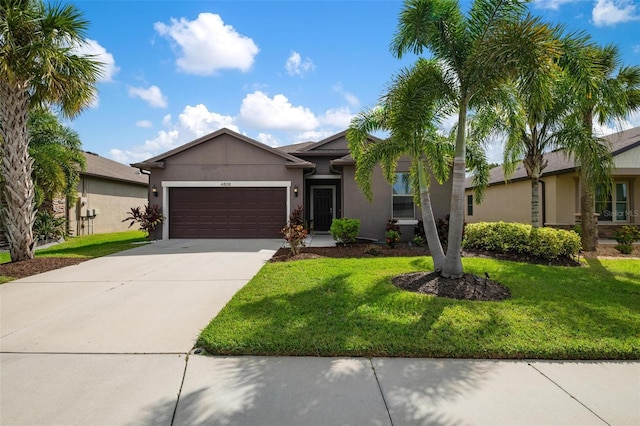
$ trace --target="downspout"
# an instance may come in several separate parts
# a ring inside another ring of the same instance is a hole
[[[540,210],[541,208],[541,215],[542,221],[541,226],[544,227],[546,222],[546,188],[544,180],[540,180],[541,188],[541,195],[540,199],[541,203]]]

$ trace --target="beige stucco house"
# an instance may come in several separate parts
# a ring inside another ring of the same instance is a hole
[[[614,180],[610,196],[606,196],[603,191],[597,191],[595,209],[599,216],[599,230],[602,237],[611,236],[618,227],[627,224],[640,224],[640,127],[609,135],[605,138],[610,144],[615,166],[613,173]],[[470,179],[467,180],[466,193],[467,199],[466,222],[498,221],[531,223],[531,183],[521,162],[514,173],[509,179],[505,179],[502,166],[492,169],[488,187],[483,200],[479,205],[475,204],[475,195]],[[579,174],[573,159],[561,151],[555,151],[544,155],[549,165],[543,170],[540,189],[540,207],[541,225],[568,228],[579,222],[580,203]]]
[[[136,168],[105,158],[90,152],[85,152],[86,168],[80,175],[80,180],[77,187],[77,199],[75,204],[71,206],[65,206],[65,214],[69,222],[69,229],[73,235],[83,235],[124,231],[129,230],[128,223],[122,222],[131,208],[146,205],[148,197],[149,188],[148,183],[149,177]]]
[[[355,164],[349,153],[345,132],[341,132],[318,142],[306,142],[276,149],[227,129],[222,129],[143,162],[131,165],[150,173],[150,204],[161,205],[166,220],[154,237],[165,238],[281,238],[280,230],[285,226],[289,214],[293,208],[303,205],[306,224],[314,233],[328,232],[333,219],[347,217],[361,220],[361,237],[380,239],[384,237],[386,223],[391,218],[398,219],[404,238],[413,238],[413,227],[421,216],[419,207],[414,205],[407,178],[410,163],[401,161],[398,166],[399,180],[393,187],[384,180],[381,170],[377,170],[373,179],[373,202],[368,202],[354,180]],[[432,190],[434,213],[438,219],[448,213],[451,187],[434,184]]]

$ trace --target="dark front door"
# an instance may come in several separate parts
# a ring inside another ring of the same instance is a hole
[[[329,231],[334,215],[334,188],[313,188],[313,206],[314,226],[314,230],[324,232]]]

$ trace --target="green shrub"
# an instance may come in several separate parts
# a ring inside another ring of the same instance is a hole
[[[46,211],[38,211],[34,222],[33,229],[34,237],[39,241],[56,241],[65,236],[66,232],[66,219],[63,217],[56,217],[53,213]]]
[[[400,237],[401,235],[398,231],[392,230],[388,230],[385,234],[385,241],[389,247],[394,248],[399,241],[400,241]]]
[[[415,235],[412,241],[413,244],[418,247],[421,247],[425,245],[425,238],[424,238],[419,235]]]
[[[499,253],[521,254],[530,255],[546,259],[552,259],[560,257],[570,257],[576,255],[580,249],[580,237],[576,232],[550,228],[535,228],[527,224],[498,222],[492,223],[484,222],[480,223],[468,224],[465,230],[465,237],[463,243],[465,248],[483,250]]]
[[[630,243],[619,243],[614,246],[614,248],[623,254],[631,254],[633,250],[633,245]]]
[[[333,220],[330,228],[330,232],[334,240],[342,244],[346,244],[354,242],[360,231],[360,220],[354,219],[343,218],[341,219],[335,219]]]
[[[640,226],[625,225],[616,231],[614,235],[614,239],[620,244],[631,244],[636,241],[640,239]]]

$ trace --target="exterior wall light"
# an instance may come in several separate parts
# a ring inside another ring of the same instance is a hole
[[[153,185],[152,190],[152,194],[153,192],[154,197],[158,197],[158,190],[156,185]]]
[[[296,184],[293,189],[294,195],[297,199],[298,195],[298,188]]]

